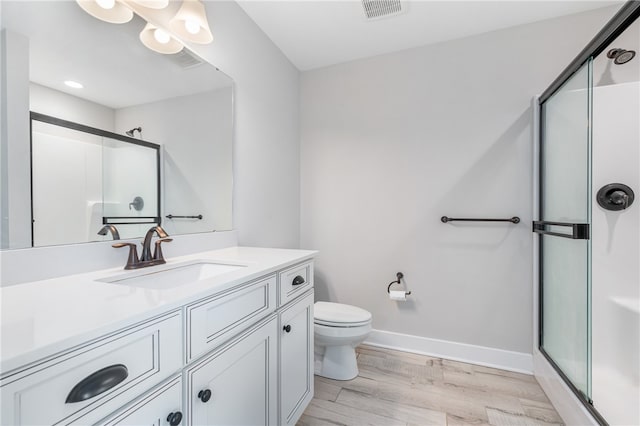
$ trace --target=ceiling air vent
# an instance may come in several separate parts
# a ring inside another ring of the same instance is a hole
[[[175,54],[166,55],[170,60],[183,69],[188,69],[193,68],[200,65],[204,63],[202,59],[188,49],[184,48],[179,52]]]
[[[374,19],[386,17],[396,15],[401,13],[402,9],[400,0],[362,0],[364,11],[367,19]]]

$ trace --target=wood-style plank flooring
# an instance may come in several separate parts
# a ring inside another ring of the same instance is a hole
[[[562,421],[533,376],[426,356],[360,345],[358,351],[359,376],[350,381],[337,381],[315,376],[315,396],[296,426],[337,425],[357,426],[364,425],[389,426],[440,425],[471,425],[520,426],[562,424]]]

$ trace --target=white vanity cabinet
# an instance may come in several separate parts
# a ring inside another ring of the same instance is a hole
[[[2,425],[93,424],[107,415],[180,370],[182,366],[182,354],[181,335],[182,319],[180,310],[147,321],[95,340],[85,345],[70,349],[2,378],[0,382],[0,390],[2,397]]]
[[[305,262],[286,269],[277,273],[279,288],[279,305],[277,317],[273,316],[248,330],[187,369],[185,375],[185,394],[188,425],[294,425],[312,398],[313,392],[313,262]],[[271,276],[211,301],[204,301],[193,306],[208,306],[209,318],[216,315],[215,311],[225,298],[232,300],[252,299],[252,303],[237,303],[232,315],[239,323],[269,310],[276,277]],[[229,325],[222,319],[213,322],[208,326],[202,321],[191,320],[187,328],[192,330],[187,341],[187,347],[195,345],[191,340],[196,336],[208,336],[212,340]],[[207,327],[210,331],[193,332],[194,328]]]
[[[204,288],[195,296],[170,305],[165,312],[157,309],[149,319],[129,324],[124,320],[111,333],[57,352],[43,359],[3,372],[0,377],[1,425],[66,425],[73,424],[178,426],[183,425],[294,425],[313,396],[313,263],[308,252],[296,254],[295,250],[289,261],[271,264],[258,272],[211,289]]]
[[[251,328],[186,370],[185,375],[185,395],[188,425],[277,425],[277,358],[278,354],[277,339],[277,317],[271,316],[266,320]]]
[[[314,327],[313,316],[314,294],[312,290],[281,309],[279,316],[280,348],[279,364],[280,382],[280,425],[294,425],[301,415],[313,396],[313,339]]]
[[[100,425],[111,426],[119,425],[174,426],[184,425],[184,411],[182,408],[182,381],[180,375],[169,380],[114,414],[99,422]]]

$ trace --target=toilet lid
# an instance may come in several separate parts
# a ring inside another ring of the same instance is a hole
[[[327,302],[316,302],[314,305],[314,322],[318,324],[331,325],[347,325],[351,326],[358,325],[363,325],[369,323],[372,317],[371,313],[365,310],[355,306],[343,304]]]

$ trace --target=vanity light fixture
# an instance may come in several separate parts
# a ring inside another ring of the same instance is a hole
[[[132,2],[144,7],[152,9],[163,9],[168,6],[169,2],[169,0],[131,0]]]
[[[169,22],[172,33],[166,30],[148,22],[139,35],[141,42],[148,48],[156,52],[164,54],[174,54],[179,52],[183,49],[184,45],[176,36],[184,40],[200,44],[207,44],[213,42],[213,37],[207,19],[204,4],[199,0],[184,0],[176,15]],[[101,20],[112,23],[124,23],[130,21],[133,17],[133,10],[137,10],[135,5],[145,8],[158,10],[166,8],[169,4],[169,0],[76,0],[82,9],[91,15]]]
[[[140,40],[146,47],[156,52],[164,54],[174,54],[180,52],[184,47],[182,43],[171,36],[168,32],[149,23],[148,22],[139,35]]]
[[[69,87],[77,89],[82,89],[84,86],[80,83],[72,80],[68,80],[63,83]]]
[[[203,44],[207,44],[213,42],[213,37],[207,19],[204,4],[199,0],[183,0],[183,3],[175,16],[171,20],[169,24],[172,31],[177,35],[183,39],[194,43]]]
[[[133,17],[133,11],[118,0],[76,0],[80,7],[86,12],[94,17],[106,22],[118,24],[129,22]]]

